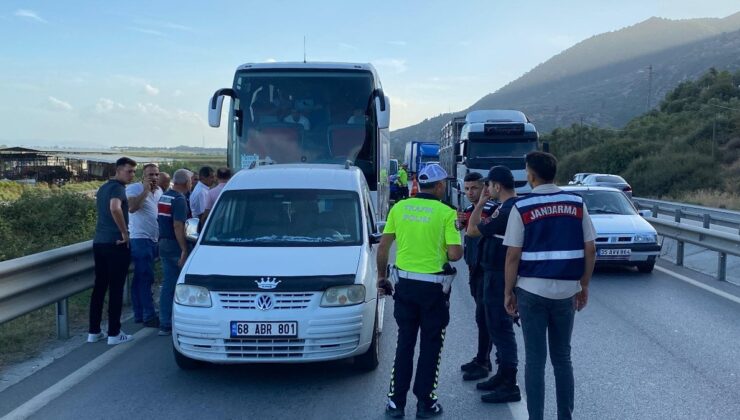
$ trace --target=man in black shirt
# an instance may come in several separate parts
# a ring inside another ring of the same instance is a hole
[[[469,270],[469,278],[470,292],[475,304],[475,320],[478,331],[477,350],[476,356],[469,362],[461,366],[464,380],[469,381],[482,379],[488,376],[492,368],[490,357],[492,344],[486,324],[484,307],[483,303],[484,273],[478,261],[480,236],[471,236],[466,234],[464,238],[464,258]],[[466,197],[472,203],[458,214],[458,229],[466,230],[470,216],[483,193],[484,188],[483,177],[480,173],[473,172],[466,175],[464,179],[464,186]],[[488,217],[492,214],[496,203],[487,202],[482,211],[483,217]]]
[[[116,162],[116,176],[100,187],[96,194],[97,220],[93,245],[95,272],[94,286],[90,301],[88,342],[96,342],[105,338],[106,334],[101,331],[102,312],[106,291],[108,291],[108,345],[114,345],[130,341],[134,338],[120,330],[120,319],[122,307],[124,285],[130,263],[130,257],[128,223],[129,212],[125,186],[134,179],[136,162],[129,158],[123,157]]]
[[[504,274],[507,248],[502,243],[511,210],[517,198],[514,188],[514,180],[511,171],[503,166],[494,166],[489,172],[486,182],[486,189],[480,198],[470,218],[467,229],[467,235],[475,237],[482,235],[480,259],[480,264],[484,271],[484,279],[483,302],[487,327],[496,350],[497,373],[486,381],[477,384],[477,389],[491,392],[482,396],[482,401],[490,403],[502,403],[522,400],[516,380],[518,362],[516,342],[513,327],[513,319],[507,313],[504,306],[504,297],[505,279]],[[502,202],[489,218],[481,217],[487,202],[492,197]]]

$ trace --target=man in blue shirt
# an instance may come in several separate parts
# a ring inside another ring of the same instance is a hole
[[[184,169],[178,169],[172,176],[173,187],[162,195],[158,204],[159,243],[159,253],[162,264],[164,277],[160,297],[160,328],[159,335],[164,336],[170,335],[172,330],[172,308],[175,288],[180,271],[188,256],[188,249],[185,232],[185,222],[188,217],[188,208],[184,194],[189,191],[192,173]]]
[[[120,318],[122,307],[124,285],[130,261],[128,222],[129,212],[125,188],[134,178],[136,162],[129,158],[124,157],[117,160],[115,177],[111,179],[100,187],[96,194],[97,220],[93,246],[95,269],[95,281],[90,301],[88,342],[95,343],[105,338],[106,334],[101,331],[102,312],[106,291],[108,289],[108,345],[114,345],[130,341],[134,338],[121,330]]]

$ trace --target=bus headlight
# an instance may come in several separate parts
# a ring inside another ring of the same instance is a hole
[[[328,288],[324,293],[322,297],[321,304],[322,307],[331,307],[355,305],[364,302],[366,293],[364,285],[352,285],[348,286],[341,286]]]
[[[178,304],[186,306],[201,307],[211,307],[212,304],[209,290],[205,287],[182,284],[177,284],[176,287],[174,300]]]

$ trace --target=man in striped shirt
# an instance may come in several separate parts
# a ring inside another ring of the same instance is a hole
[[[588,302],[588,287],[595,263],[595,231],[582,198],[576,194],[564,192],[553,184],[557,168],[557,161],[550,153],[532,152],[525,157],[528,180],[533,188],[532,193],[518,200],[510,212],[503,244],[508,247],[505,270],[505,304],[507,312],[513,316],[520,315],[526,352],[525,385],[530,420],[543,419],[545,388],[544,374],[548,348],[555,377],[558,420],[571,419],[574,406],[574,380],[571,359],[571,340],[575,311],[583,309]]]

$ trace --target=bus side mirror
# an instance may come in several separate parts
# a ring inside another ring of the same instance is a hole
[[[461,146],[460,143],[455,143],[454,148],[454,154],[456,155],[460,155],[461,150]]]
[[[388,97],[383,95],[382,90],[375,98],[375,103],[377,119],[378,127],[380,129],[385,129],[389,128],[390,122],[390,102]]]
[[[236,95],[234,90],[229,88],[219,89],[219,90],[215,92],[209,103],[209,110],[208,114],[209,124],[212,127],[220,127],[220,123],[224,96],[229,96],[233,99]]]

